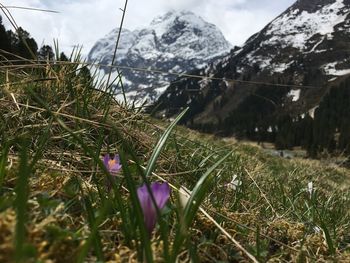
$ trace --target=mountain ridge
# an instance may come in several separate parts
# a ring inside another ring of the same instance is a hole
[[[350,0],[325,0],[319,1],[316,7],[305,1],[298,1],[265,26],[261,31],[251,36],[241,48],[213,64],[190,73],[203,76],[202,80],[183,77],[174,81],[159,99],[157,104],[158,116],[170,117],[176,115],[182,108],[189,107],[189,112],[182,122],[190,127],[204,131],[219,133],[225,135],[234,135],[256,139],[260,137],[267,137],[273,141],[283,128],[281,123],[287,119],[292,122],[313,114],[333,85],[337,85],[336,79],[345,76],[350,73],[350,51],[347,47],[350,43]],[[225,81],[230,78],[237,81]],[[265,131],[262,136],[260,131]]]
[[[232,46],[225,38],[216,26],[207,22],[200,17],[189,11],[170,11],[153,19],[150,25],[133,31],[123,29],[121,33],[120,44],[117,54],[116,60],[118,65],[132,68],[155,69],[166,72],[180,73],[184,73],[204,66],[208,63],[219,58],[228,53]],[[142,72],[135,70],[124,70],[123,72],[126,95],[129,99],[140,99],[145,97],[152,101],[156,99],[175,77],[173,75],[159,74],[150,74],[150,72]],[[99,61],[104,65],[111,64],[112,57],[116,36],[119,29],[117,27],[104,38],[98,41],[91,50],[88,56],[88,61]],[[110,71],[107,67],[101,67],[102,75]]]

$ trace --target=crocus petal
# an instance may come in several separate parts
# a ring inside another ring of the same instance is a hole
[[[109,167],[108,163],[110,159],[110,158],[109,154],[105,154],[107,155],[104,155],[103,160],[103,162],[106,168],[108,169],[108,165]]]
[[[150,234],[151,234],[155,226],[156,222],[156,211],[153,205],[147,188],[145,184],[144,185],[140,187],[137,189],[137,193],[140,203],[144,215],[144,219],[146,227],[149,233]]]
[[[152,183],[151,188],[154,198],[158,208],[161,210],[164,207],[170,196],[170,188],[168,184],[166,183],[159,183],[155,182],[157,183]]]
[[[309,183],[308,181],[307,190],[309,192],[310,196],[312,196],[314,188],[313,190],[313,183],[311,180]]]
[[[236,188],[236,184],[235,186],[231,181],[230,183],[226,184],[227,187],[232,190],[235,191],[237,187]]]
[[[113,159],[115,164],[114,165],[111,170],[116,173],[120,171],[122,166],[120,163],[120,158],[118,154],[116,154],[114,155],[114,159]]]
[[[232,183],[236,186],[239,186],[243,183],[239,180],[237,180]]]
[[[113,163],[113,164],[109,166],[109,169],[111,173],[118,173],[121,169],[122,166],[118,163]]]
[[[240,180],[238,180],[238,176],[235,174],[234,174],[232,179],[231,182],[227,183],[226,186],[230,189],[235,191],[242,183],[242,181]]]
[[[120,163],[120,159],[119,154],[115,154],[114,159],[116,162],[116,163]]]
[[[121,164],[117,164],[116,167],[116,171],[119,172],[121,170],[122,166]]]
[[[238,175],[234,174],[232,179],[231,182],[232,184],[235,180],[236,182],[237,177],[237,176]]]
[[[121,169],[120,161],[119,156],[117,153],[112,159],[110,154],[106,154],[103,158],[103,162],[107,170],[111,173],[118,173]]]
[[[155,226],[157,218],[157,212],[153,204],[151,196],[145,184],[137,189],[137,193],[144,216],[145,223],[148,231],[151,234]],[[160,210],[164,207],[170,196],[170,186],[166,183],[161,184],[159,183],[153,183],[150,188],[151,190],[157,206]]]

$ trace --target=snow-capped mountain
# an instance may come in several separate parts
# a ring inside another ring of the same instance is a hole
[[[191,12],[183,11],[180,12],[172,11],[157,17],[147,27],[132,31],[126,29],[122,29],[121,36],[116,58],[116,64],[120,66],[124,80],[124,86],[128,99],[149,99],[149,101],[154,101],[166,89],[170,82],[176,78],[176,75],[158,73],[151,70],[156,70],[164,72],[181,73],[185,73],[204,66],[212,61],[221,57],[229,52],[231,45],[216,26],[205,21],[200,17]],[[109,65],[112,60],[115,42],[119,29],[117,28],[96,43],[89,53],[87,60],[97,62],[103,65]],[[101,67],[102,75],[109,73],[109,67]],[[130,68],[137,68],[142,70],[133,69]]]
[[[334,54],[335,49],[344,49],[348,43],[350,26],[350,0],[300,0],[269,24],[266,28],[247,42],[251,42],[255,46],[251,51],[247,53],[244,62],[249,63],[255,63],[259,65],[260,70],[268,70],[272,73],[276,72],[281,73],[292,65],[295,61],[301,57],[311,57],[314,62],[314,56],[322,56],[326,54],[333,53],[332,58],[327,59],[327,63],[320,65],[319,69],[323,70],[326,75],[333,75],[337,76],[346,74],[350,72],[341,70],[343,68],[349,68],[349,61],[339,60],[337,55]],[[271,50],[276,50],[277,54],[271,54]]]
[[[158,101],[160,115],[171,116],[176,114],[183,108],[189,105],[190,109],[184,120],[189,126],[209,131],[221,131],[225,133],[236,132],[237,130],[253,134],[258,129],[271,130],[281,115],[300,117],[308,113],[313,116],[316,108],[328,92],[331,85],[344,76],[350,73],[350,0],[299,0],[259,32],[248,39],[241,49],[233,50],[229,55],[191,74],[202,75],[204,79],[179,78],[171,84]]]

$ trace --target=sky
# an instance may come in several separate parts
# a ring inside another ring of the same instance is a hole
[[[83,56],[87,54],[96,41],[108,33],[114,28],[119,27],[122,14],[120,9],[124,8],[125,0],[1,0],[0,3],[6,6],[16,6],[55,10],[60,13],[52,13],[23,10],[13,8],[9,9],[17,24],[29,32],[36,40],[39,46],[43,44],[53,45],[53,40],[58,39],[60,49],[69,55],[74,45],[83,45]],[[241,46],[252,34],[257,32],[297,0],[179,0],[129,0],[127,6],[124,27],[131,30],[149,25],[153,18],[170,10],[189,10],[199,15],[207,21],[214,24],[221,30],[228,41],[235,45]],[[11,25],[1,13],[6,28],[11,30]]]

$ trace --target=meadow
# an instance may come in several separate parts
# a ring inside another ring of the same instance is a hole
[[[267,154],[258,147],[246,143],[232,142],[190,130],[176,124],[186,112],[186,108],[172,123],[155,119],[131,103],[115,101],[112,83],[120,87],[122,82],[118,78],[105,85],[86,73],[86,67],[80,64],[81,59],[78,52],[73,53],[68,62],[19,60],[14,63],[2,63],[0,70],[0,146],[0,262],[326,262],[350,262],[350,191],[350,173],[347,169],[315,160],[296,158],[289,160]]]

